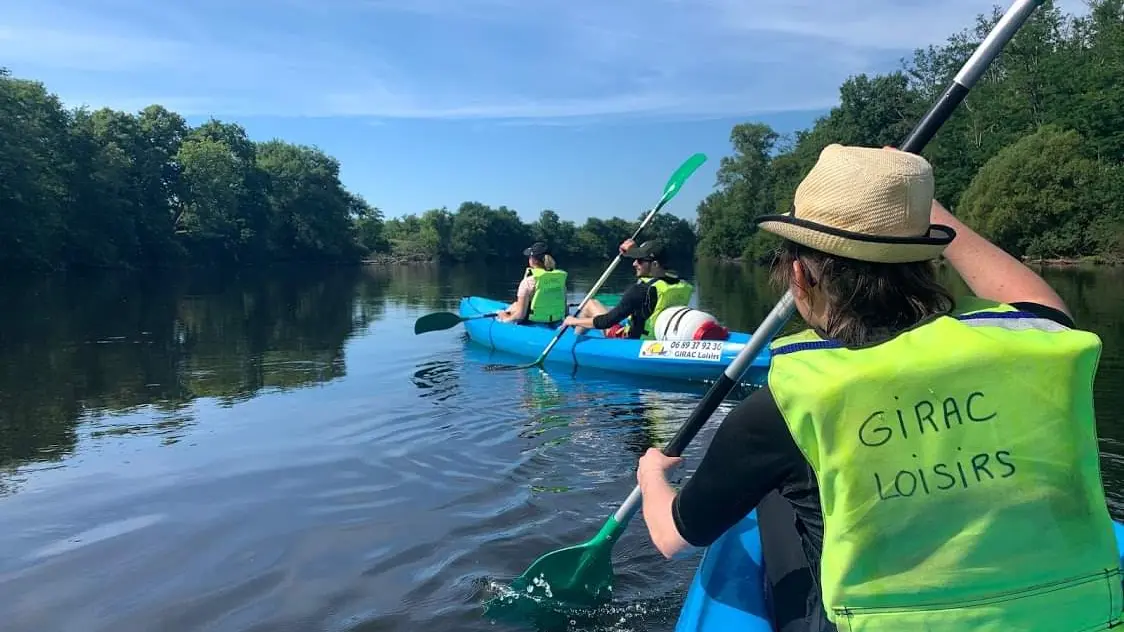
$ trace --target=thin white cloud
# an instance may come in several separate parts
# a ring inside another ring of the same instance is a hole
[[[914,48],[938,43],[992,9],[990,0],[907,2],[900,0],[475,0],[244,0],[226,5],[220,0],[197,0],[188,7],[142,0],[6,0],[5,26],[0,27],[0,57],[20,75],[43,80],[67,102],[117,106],[162,102],[187,115],[353,116],[379,118],[556,120],[630,116],[691,118],[826,108],[836,101],[838,84],[850,74],[887,70]]]
[[[167,68],[187,58],[191,53],[190,47],[174,42],[150,38],[137,34],[127,36],[34,26],[19,27],[0,26],[0,55],[8,64],[27,63],[69,70],[126,71],[134,69],[141,65]]]
[[[554,99],[549,101],[519,100],[503,103],[479,103],[448,107],[401,104],[384,104],[374,108],[369,105],[374,101],[361,94],[348,93],[332,96],[327,105],[327,112],[337,116],[376,116],[388,118],[493,119],[537,119],[574,118],[619,115],[657,116],[662,118],[720,116],[745,112],[749,106],[743,95],[710,95],[704,108],[695,107],[691,95],[651,94],[638,94],[613,97],[574,99]],[[757,112],[773,112],[799,110],[814,110],[830,107],[835,101],[828,98],[798,102],[788,98],[778,98],[773,102],[763,99],[754,100],[752,109]]]

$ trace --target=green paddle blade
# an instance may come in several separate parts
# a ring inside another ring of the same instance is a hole
[[[686,180],[707,160],[707,156],[702,153],[696,153],[687,159],[672,175],[666,183],[660,203],[665,203],[673,198],[678,192]]]
[[[610,309],[618,304],[621,298],[622,294],[600,294],[595,298],[606,307]]]
[[[623,526],[611,515],[597,535],[583,544],[568,547],[545,554],[537,560],[520,576],[511,583],[509,591],[494,598],[485,604],[485,612],[493,614],[502,613],[506,610],[525,609],[527,599],[554,607],[558,605],[585,607],[600,605],[611,600],[613,574],[611,554],[613,545],[623,530]]]
[[[415,321],[414,331],[416,335],[423,333],[448,329],[457,325],[464,320],[461,316],[450,312],[437,312],[420,317]]]

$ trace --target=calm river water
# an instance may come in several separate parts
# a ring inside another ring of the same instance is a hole
[[[10,632],[330,630],[379,631],[528,629],[484,619],[480,609],[493,581],[509,581],[544,551],[586,540],[633,487],[635,462],[647,447],[664,443],[699,400],[705,387],[563,370],[486,373],[481,365],[497,359],[465,340],[461,328],[414,337],[413,320],[429,311],[454,310],[460,295],[513,296],[520,267],[273,268],[221,275],[181,272],[161,276],[106,273],[4,280],[0,289],[0,629]],[[1047,276],[1075,311],[1079,325],[1099,333],[1106,343],[1096,390],[1103,459],[1114,516],[1124,518],[1124,270],[1050,270]],[[614,550],[618,575],[615,604],[569,622],[572,630],[671,630],[697,559],[666,563],[647,542],[640,516]],[[753,329],[777,298],[759,269],[707,263],[685,273],[697,283],[699,305],[738,329]],[[592,268],[571,269],[576,303],[602,270]],[[713,422],[688,450],[688,473],[712,435]],[[621,268],[606,289],[619,292],[631,280]]]

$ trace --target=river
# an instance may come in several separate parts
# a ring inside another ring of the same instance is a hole
[[[647,447],[665,442],[698,401],[705,388],[570,370],[484,372],[489,352],[466,341],[461,327],[414,337],[413,321],[427,312],[455,309],[461,295],[513,296],[521,268],[494,266],[279,267],[220,274],[186,271],[145,274],[106,272],[19,278],[0,281],[0,585],[0,627],[6,632],[65,632],[321,630],[376,631],[529,629],[481,616],[481,603],[497,585],[519,574],[541,553],[588,539],[633,487],[636,460]],[[1095,387],[1106,484],[1114,517],[1124,518],[1124,269],[1048,269],[1046,277],[1069,303],[1080,326],[1101,334],[1105,347]],[[698,558],[666,563],[648,542],[639,516],[615,548],[616,596],[612,606],[570,620],[571,630],[670,631]],[[753,329],[778,297],[759,268],[707,263],[683,272],[698,285],[698,305],[739,330]],[[600,267],[571,268],[575,303],[601,272]],[[717,423],[709,424],[688,450],[685,474],[696,464]],[[630,282],[628,270],[620,269],[606,289],[618,292]]]

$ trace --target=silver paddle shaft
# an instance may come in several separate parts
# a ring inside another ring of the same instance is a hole
[[[580,315],[581,311],[591,298],[597,293],[613,272],[622,258],[622,254],[618,253],[609,266],[578,305],[575,313]],[[669,199],[669,195],[665,194],[656,206],[652,208],[632,235],[631,239],[635,240],[644,228],[649,224],[656,214]],[[568,325],[563,325],[539,357],[536,363],[543,361],[560,339]]]

